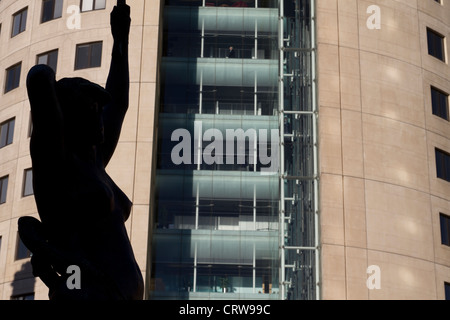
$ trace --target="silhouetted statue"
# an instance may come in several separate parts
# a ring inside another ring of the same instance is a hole
[[[28,73],[27,86],[32,115],[33,129],[30,145],[32,163],[34,196],[41,221],[31,217],[19,218],[19,232],[22,240],[32,253],[33,274],[41,278],[48,287],[50,300],[143,300],[143,279],[135,258],[124,223],[129,218],[132,203],[105,171],[118,142],[124,117],[128,108],[129,96],[128,40],[130,28],[130,7],[120,0],[111,13],[111,26],[114,43],[110,70],[105,89],[83,78],[66,78],[56,81],[54,71],[46,65],[35,65]],[[73,271],[68,271],[68,266],[77,266],[80,271],[81,289],[68,286]]]

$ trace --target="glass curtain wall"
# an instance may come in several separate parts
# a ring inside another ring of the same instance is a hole
[[[163,50],[160,68],[161,74],[160,108],[158,118],[158,142],[151,244],[151,276],[149,299],[279,299],[280,242],[279,97],[279,2],[270,0],[214,1],[170,0],[165,3],[163,18]]]
[[[318,145],[317,132],[317,117],[315,59],[314,0],[284,0],[282,10],[284,14],[281,20],[280,32],[283,36],[280,54],[280,70],[282,82],[280,86],[280,126],[283,138],[282,151],[282,176],[280,214],[284,223],[280,225],[282,237],[281,264],[280,276],[283,285],[281,289],[282,299],[297,300],[308,300],[320,298],[319,282],[318,201],[318,181],[317,150]]]

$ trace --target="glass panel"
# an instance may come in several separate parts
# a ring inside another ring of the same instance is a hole
[[[278,154],[272,142],[278,147],[278,118],[276,112],[278,104],[278,66],[277,41],[278,9],[256,9],[253,1],[238,2],[206,1],[206,9],[197,1],[171,0],[164,8],[163,53],[161,68],[161,102],[160,107],[154,220],[152,276],[156,284],[151,296],[155,298],[222,298],[234,293],[250,298],[278,299],[279,178],[276,165],[272,175],[262,175],[262,169],[268,169],[268,162],[262,163],[261,155],[278,159]],[[230,46],[234,49],[235,59],[227,58]],[[270,133],[276,131],[276,142]]]
[[[444,166],[445,172],[445,180],[449,181],[450,183],[450,155],[446,153],[444,154],[445,162]]]
[[[441,239],[441,243],[445,245],[450,245],[450,233],[449,235],[450,218],[442,214],[440,216],[440,221]]]
[[[46,54],[38,56],[37,63],[38,64],[46,64],[47,66],[48,60],[48,56],[49,55]]]
[[[8,129],[8,125],[9,124],[5,123],[0,126],[0,148],[5,147],[7,144]]]
[[[11,297],[11,300],[34,300],[34,293],[29,293],[31,294],[27,294],[15,296]]]
[[[57,68],[58,54],[58,50],[54,50],[56,51],[53,51],[48,54],[48,58],[47,65],[51,67],[54,71],[56,74]]]
[[[5,92],[7,92],[14,89],[18,87],[20,82],[21,64],[14,66],[7,70]]]
[[[15,119],[13,119],[8,122],[8,136],[6,144],[8,145],[13,143],[14,132],[15,124]]]
[[[56,18],[54,19],[62,17],[63,4],[63,0],[55,0],[54,16],[52,17]]]
[[[7,198],[8,181],[8,177],[5,177],[0,179],[0,203],[5,203]]]
[[[444,44],[443,37],[434,31],[430,29],[427,30],[428,44],[428,50],[429,54],[443,61],[444,61]]]
[[[75,69],[81,69],[88,68],[89,66],[90,49],[90,45],[78,45],[77,47],[76,60]]]
[[[42,17],[41,21],[42,23],[45,22],[52,20],[54,17],[54,6],[55,0],[45,0],[43,1],[42,10]]]
[[[448,111],[448,95],[442,94],[441,97],[440,105],[441,107],[441,115],[443,119],[449,120]]]
[[[105,9],[106,4],[106,0],[95,0],[95,9]]]
[[[23,12],[22,10],[21,17],[21,21],[20,32],[21,32],[25,31],[26,27],[27,19],[27,14],[28,10],[26,8]]]
[[[16,260],[18,260],[28,258],[30,257],[30,252],[27,247],[26,247],[22,241],[19,236],[19,234],[17,234],[17,243]]]
[[[439,178],[443,178],[444,176],[444,170],[443,165],[444,167],[444,161],[443,154],[438,150],[437,149],[435,153],[436,159],[436,163],[437,177]]]
[[[20,27],[21,23],[21,14],[18,14],[14,16],[13,21],[13,27],[12,36],[14,36],[20,33],[21,31]]]
[[[98,42],[91,45],[92,46],[91,51],[91,62],[90,67],[99,67],[101,66],[102,52],[102,42]]]
[[[26,170],[25,169],[24,178],[24,183],[23,196],[29,196],[33,194],[32,175],[32,170],[30,169]]]
[[[450,300],[450,283],[445,283],[445,300]]]
[[[37,64],[45,64],[51,67],[54,71],[56,73],[57,64],[58,54],[58,50],[55,50],[38,56],[37,60]]]
[[[19,87],[20,82],[21,68],[21,64],[19,64],[13,69],[14,71],[14,82],[13,87],[15,88]]]
[[[82,4],[81,12],[82,10],[82,12],[87,11],[93,10],[93,1],[95,0],[81,0]]]

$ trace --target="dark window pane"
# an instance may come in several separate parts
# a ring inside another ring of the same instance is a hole
[[[17,235],[18,239],[17,241],[16,256],[16,260],[25,259],[30,257],[30,252],[28,249],[21,240],[19,235]]]
[[[81,69],[88,68],[89,66],[89,53],[90,49],[89,45],[81,45],[77,47],[76,62],[76,63],[75,69]]]
[[[47,65],[51,67],[55,72],[55,74],[57,69],[58,51],[52,51],[52,52],[48,54],[48,58]]]
[[[13,24],[11,37],[13,37],[22,32],[25,31],[26,27],[27,17],[27,9],[25,9],[20,12],[16,13],[13,17]]]
[[[97,67],[101,66],[102,46],[102,42],[96,42],[94,43],[78,45],[77,48],[75,69],[80,69]]]
[[[12,119],[8,124],[8,132],[7,139],[6,143],[7,145],[12,144],[14,135],[15,121],[15,119]]]
[[[438,179],[439,178],[446,180],[450,182],[450,155],[438,149],[436,149],[436,167]]]
[[[32,171],[31,169],[27,169],[24,173],[24,178],[23,195],[24,197],[28,196],[33,195],[32,176]]]
[[[8,129],[6,124],[2,124],[0,128],[0,148],[5,146],[7,145],[7,141]]]
[[[21,32],[25,31],[26,27],[27,19],[27,9],[26,9],[22,12],[21,17],[21,23],[20,32]]]
[[[427,29],[428,51],[429,54],[443,61],[445,60],[444,55],[444,37],[439,34],[431,29]]]
[[[101,43],[96,43],[92,45],[91,59],[91,63],[90,67],[99,67],[101,66],[102,48],[102,43],[100,42]]]
[[[450,217],[446,216],[447,215],[440,214],[440,222],[441,236],[441,240],[442,244],[450,246],[450,233],[449,235],[450,229]]]
[[[21,18],[20,15],[15,15],[13,21],[13,27],[12,36],[13,36],[17,35],[20,31],[20,22]]]
[[[5,93],[10,91],[18,87],[20,83],[21,63],[19,64],[14,66],[6,70],[6,80]]]
[[[5,122],[0,125],[0,148],[4,147],[8,145],[12,144],[14,135],[15,119],[15,118],[12,119]]]
[[[445,300],[450,300],[450,283],[445,283]]]
[[[447,120],[449,120],[448,113],[448,94],[445,93],[437,89],[432,87],[431,91],[432,99],[432,108],[433,114]]]
[[[16,295],[11,297],[11,300],[34,300],[34,295],[35,297],[34,293],[27,293],[29,294]]]
[[[42,54],[37,57],[37,64],[45,64],[51,67],[54,71],[56,73],[57,68],[58,50],[56,50]]]
[[[8,181],[8,177],[4,177],[0,179],[0,204],[2,204],[6,202],[7,196]]]
[[[49,21],[53,19],[54,4],[55,0],[44,0],[43,2],[42,13],[42,17],[41,22],[44,22]]]

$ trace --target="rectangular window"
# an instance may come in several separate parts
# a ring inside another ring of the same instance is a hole
[[[18,87],[19,87],[20,83],[21,67],[21,62],[17,64],[12,66],[6,70],[6,75],[5,90],[4,92],[6,93]]]
[[[445,286],[445,300],[450,300],[450,283],[445,283],[444,288]]]
[[[19,295],[11,296],[11,300],[35,300],[35,294],[33,293],[26,293],[28,294],[23,294]]]
[[[27,18],[27,14],[28,8],[25,8],[13,15],[13,24],[11,37],[13,37],[25,31],[26,27]]]
[[[29,118],[28,131],[28,138],[30,138],[32,134],[33,130],[33,123],[31,113],[30,114]]]
[[[16,251],[15,260],[19,260],[28,258],[31,256],[31,252],[30,251],[25,245],[22,241],[18,233],[17,232]]]
[[[76,49],[76,53],[75,70],[90,68],[99,67],[101,66],[102,50],[102,41],[84,44],[77,45]]]
[[[447,153],[438,149],[436,149],[436,161],[437,177],[439,178],[450,182],[450,155]]]
[[[440,221],[441,239],[441,243],[444,245],[450,246],[450,217],[441,213],[440,216]]]
[[[2,204],[6,202],[7,198],[8,178],[9,180],[8,176],[6,176],[1,178],[0,179],[0,204]]]
[[[0,124],[0,148],[2,148],[13,143],[14,130],[15,126],[15,118],[12,118]]]
[[[37,58],[37,64],[44,64],[50,66],[56,74],[57,66],[58,55],[58,51],[57,49],[38,55]]]
[[[106,0],[81,0],[81,10],[82,12],[96,10],[105,9],[106,5]]]
[[[30,196],[34,194],[33,190],[32,179],[32,169],[30,168],[31,169],[26,169],[24,172],[23,186],[23,190],[22,194],[24,198],[25,197]]]
[[[432,87],[431,89],[432,103],[432,110],[433,114],[442,118],[446,120],[449,120],[448,107],[448,97],[449,95],[440,90],[436,88]]]
[[[54,19],[60,18],[62,15],[63,0],[43,0],[42,5],[42,10],[41,23],[42,23],[53,20]]]
[[[434,31],[427,27],[428,53],[438,59],[445,62],[445,48],[444,43],[445,37],[442,35]]]

